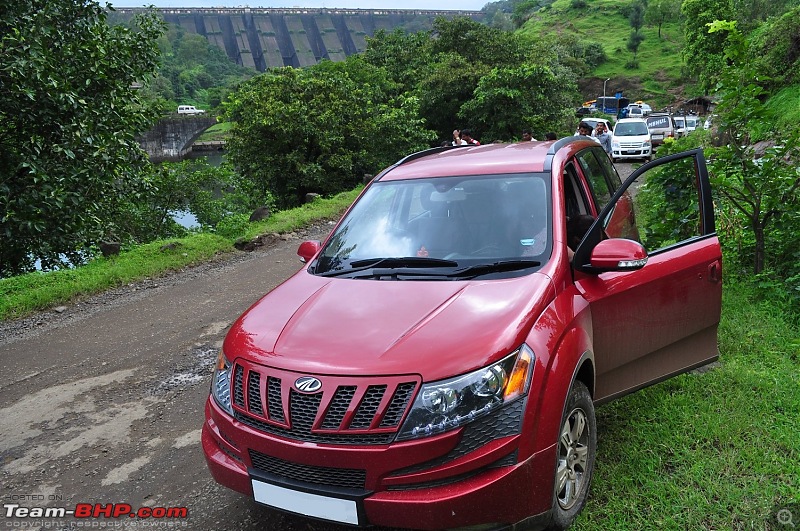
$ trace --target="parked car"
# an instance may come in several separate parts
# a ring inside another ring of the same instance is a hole
[[[700,122],[700,118],[696,115],[688,115],[685,117],[686,123],[686,130],[687,134],[697,129]]]
[[[367,186],[324,241],[304,241],[297,252],[306,265],[241,315],[226,334],[214,372],[202,430],[202,447],[214,480],[271,508],[348,525],[422,529],[529,527],[567,528],[586,504],[596,454],[597,428],[594,406],[715,360],[722,291],[721,255],[705,161],[701,149],[661,157],[635,170],[623,184],[605,151],[590,139],[568,137],[557,141],[437,148],[410,155],[380,173]],[[640,197],[660,193],[643,204],[671,209],[668,216],[638,216]],[[671,186],[639,186],[656,182],[667,178]]]
[[[675,138],[680,138],[686,136],[687,132],[686,125],[686,120],[685,116],[679,115],[681,116],[673,116],[673,121],[675,125]]]
[[[645,119],[651,134],[652,147],[655,147],[662,144],[666,138],[677,138],[676,131],[676,127],[671,115],[666,113],[652,113],[645,118]]]
[[[612,143],[612,160],[616,162],[617,159],[637,159],[652,160],[652,148],[651,135],[646,122],[641,118],[626,118],[618,121],[614,128],[611,141]]]
[[[197,109],[195,106],[189,105],[179,105],[177,112],[179,114],[191,115],[202,114],[206,111],[202,109]]]
[[[632,105],[637,106],[642,109],[644,115],[646,116],[652,113],[652,109],[650,105],[640,100],[639,100],[630,105]]]
[[[597,124],[601,122],[605,124],[608,131],[612,131],[612,126],[610,121],[606,119],[602,118],[590,117],[585,117],[581,119],[581,122],[585,122],[589,124],[594,132],[595,127],[596,128]],[[577,129],[576,132],[577,134]]]
[[[637,105],[631,104],[626,108],[627,112],[627,118],[644,118],[644,112],[641,107]]]

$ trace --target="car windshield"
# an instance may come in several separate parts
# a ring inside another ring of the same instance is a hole
[[[685,119],[676,117],[674,120],[677,126],[680,127],[684,127],[684,120]]]
[[[688,127],[696,127],[698,122],[698,119],[694,117],[688,117],[687,116],[686,121]]]
[[[645,122],[622,122],[617,124],[614,130],[614,136],[640,136],[648,134],[648,128]]]
[[[460,279],[499,273],[506,275],[523,274],[538,266],[551,253],[550,186],[545,174],[505,174],[488,176],[450,177],[374,182],[353,207],[334,232],[310,268],[311,273],[328,276],[351,276],[357,278],[438,278]]]

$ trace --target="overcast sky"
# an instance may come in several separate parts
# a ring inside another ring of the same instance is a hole
[[[283,8],[287,7],[332,8],[383,9],[414,9],[437,10],[479,10],[490,0],[405,0],[401,2],[393,1],[367,0],[261,0],[241,1],[219,0],[107,0],[115,7],[140,7],[150,5],[157,7],[248,7]]]

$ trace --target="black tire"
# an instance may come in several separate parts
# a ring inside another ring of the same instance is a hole
[[[597,428],[594,408],[591,396],[585,384],[575,380],[570,390],[564,409],[557,447],[557,458],[555,470],[555,479],[551,525],[548,529],[552,531],[560,531],[568,528],[574,521],[585,505],[587,500],[595,461]]]

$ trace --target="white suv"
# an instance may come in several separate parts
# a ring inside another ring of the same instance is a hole
[[[180,114],[192,115],[199,114],[204,114],[206,110],[198,109],[194,106],[188,105],[180,105],[178,108],[177,113]]]
[[[617,159],[639,159],[652,160],[652,145],[650,132],[646,122],[640,118],[626,118],[618,121],[614,128],[612,136],[612,160],[616,162]]]

